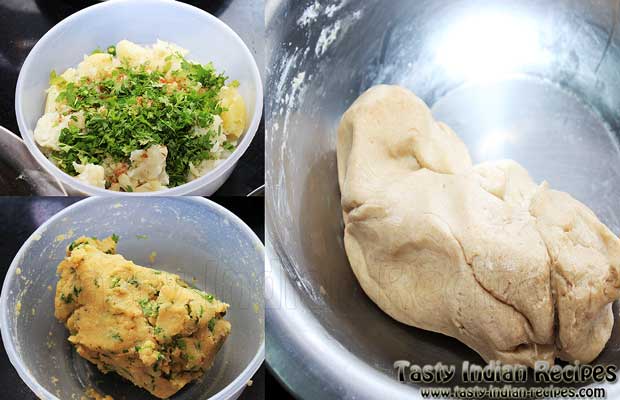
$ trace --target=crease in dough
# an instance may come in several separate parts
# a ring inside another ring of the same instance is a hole
[[[494,294],[492,290],[487,289],[477,278],[471,262],[468,262],[465,253],[463,246],[456,236],[451,232],[449,227],[446,223],[447,229],[458,244],[463,254],[465,260],[465,264],[472,269],[472,275],[477,284],[490,296],[500,303],[501,303],[509,307],[522,317],[527,323],[526,328],[529,337],[533,337],[533,325],[526,315],[521,312],[515,307],[498,296]],[[440,220],[441,220],[441,217],[431,213],[427,213],[433,216]],[[518,344],[516,348],[523,345],[524,344]]]

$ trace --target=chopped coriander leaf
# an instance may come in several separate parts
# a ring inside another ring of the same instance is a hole
[[[148,236],[143,234],[139,234],[141,235],[136,235],[137,240],[138,239],[142,239],[144,240],[148,239]]]
[[[71,243],[68,248],[70,252],[77,248],[83,245],[85,243],[78,243],[75,241]]]
[[[215,68],[212,63],[204,65],[193,63],[183,59],[181,63],[182,69],[188,76],[190,78],[201,83],[203,87],[207,88],[214,87],[220,88],[225,85],[226,77],[216,73]]]
[[[184,340],[182,339],[176,339],[175,342],[175,346],[182,350],[185,350],[186,348],[186,344]]]
[[[120,286],[120,278],[118,277],[114,277],[116,278],[113,278],[110,288],[114,288]]]
[[[224,142],[223,145],[224,149],[228,150],[226,151],[231,151],[231,152],[235,150],[236,146],[232,143],[228,142]]]
[[[71,294],[65,295],[63,292],[60,297],[63,302],[67,304],[69,304],[73,302],[73,294],[69,293]]]
[[[142,309],[144,316],[148,318],[157,316],[159,312],[159,304],[154,301],[149,301],[148,299],[144,299],[139,301],[139,304]]]
[[[116,340],[117,341],[122,342],[123,340],[120,335],[119,333],[115,333],[111,335],[112,339]]]
[[[83,78],[77,83],[72,82],[65,84],[56,101],[65,102],[72,112],[80,112],[84,114],[85,128],[80,130],[74,123],[62,129],[59,139],[60,149],[52,152],[50,157],[62,169],[72,175],[78,174],[73,163],[103,165],[104,161],[127,162],[132,151],[145,149],[153,145],[163,145],[167,146],[166,171],[170,179],[169,186],[174,187],[186,182],[190,163],[197,165],[204,160],[213,159],[212,149],[220,132],[213,128],[214,118],[225,111],[218,96],[228,77],[218,74],[212,64],[202,65],[181,58],[181,69],[172,72],[172,78],[161,70],[147,70],[144,65],[135,68],[124,64],[112,70],[107,76],[94,80]],[[222,146],[227,150],[235,149],[232,143]],[[128,185],[121,189],[130,192],[135,189]],[[197,134],[195,128],[202,128],[205,134]],[[112,45],[107,51],[111,54],[116,53]]]
[[[115,56],[116,54],[116,46],[112,45],[109,45],[107,49],[107,53],[112,55]]]
[[[117,243],[118,243],[119,239],[119,236],[118,235],[114,233],[111,237],[114,242]]]
[[[211,318],[208,323],[208,328],[212,333],[214,330],[217,319],[215,318]]]
[[[202,293],[202,297],[209,302],[213,302],[214,298],[214,296],[210,294],[205,294],[207,293],[203,294]]]
[[[198,289],[194,289],[195,292],[201,296],[201,297],[209,302],[213,302],[215,298],[212,294],[209,294],[202,291]]]

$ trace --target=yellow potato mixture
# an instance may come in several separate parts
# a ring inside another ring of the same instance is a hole
[[[69,246],[66,257],[58,266],[59,279],[55,299],[55,317],[64,323],[70,332],[69,340],[80,355],[96,365],[104,373],[115,372],[160,398],[170,397],[191,381],[199,378],[212,366],[215,356],[232,329],[230,323],[222,318],[226,313],[228,305],[201,291],[190,287],[176,275],[139,266],[115,253],[117,237],[113,236],[103,240],[81,237]]]

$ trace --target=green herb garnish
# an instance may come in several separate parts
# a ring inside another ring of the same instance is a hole
[[[107,76],[94,80],[83,78],[77,83],[71,82],[64,84],[56,100],[67,104],[71,112],[83,112],[86,127],[82,130],[74,124],[62,129],[59,139],[61,149],[52,152],[50,156],[59,167],[71,175],[78,174],[72,163],[84,164],[91,163],[101,165],[106,161],[129,163],[130,153],[135,150],[146,149],[153,145],[165,145],[168,150],[166,168],[170,181],[169,186],[174,187],[186,182],[190,162],[197,166],[201,161],[213,158],[212,150],[219,132],[213,128],[214,117],[226,110],[220,104],[218,94],[228,78],[216,72],[212,64],[203,65],[190,62],[181,57],[181,69],[167,75],[165,71],[146,71],[145,66],[131,67],[126,64],[114,69]],[[224,148],[230,151],[234,149],[234,144],[225,141]],[[206,133],[199,136],[195,131],[195,127],[203,128]],[[107,52],[113,55],[117,52],[114,46],[109,46]],[[126,185],[123,190],[130,192],[135,189]],[[50,81],[59,82],[55,72]]]
[[[148,318],[157,316],[159,311],[159,304],[154,301],[149,301],[148,299],[144,299],[139,301],[139,304],[142,309],[144,316]]]
[[[176,339],[175,342],[175,346],[182,350],[185,350],[186,348],[186,344],[184,340],[182,339]]]
[[[214,301],[215,297],[211,294],[206,293],[198,289],[193,289],[196,293],[200,295],[204,300],[206,300],[211,303]]]
[[[215,318],[211,318],[208,323],[208,328],[212,333],[214,330],[217,319]]]
[[[119,277],[115,277],[112,281],[110,288],[114,288],[120,286],[120,279]]]
[[[62,292],[60,297],[62,301],[66,304],[70,304],[71,303],[74,301],[73,296],[73,294],[69,293],[71,294],[66,295],[63,293]]]

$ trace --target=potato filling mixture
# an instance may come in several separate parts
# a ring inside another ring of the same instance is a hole
[[[115,253],[118,237],[114,235],[103,240],[81,237],[68,246],[66,258],[58,265],[59,281],[57,285],[55,299],[55,315],[70,331],[69,340],[80,355],[97,366],[103,373],[114,372],[160,398],[170,397],[190,382],[202,376],[212,365],[215,357],[231,330],[231,324],[223,318],[229,305],[217,300],[211,295],[191,287],[176,275],[139,266]]]
[[[203,65],[189,61],[185,57],[189,51],[170,43],[159,40],[151,46],[140,46],[125,39],[103,51],[97,50],[87,57],[75,68],[70,68],[60,75],[51,72],[44,115],[39,119],[34,131],[34,140],[51,161],[63,171],[85,183],[110,190],[132,192],[156,191],[186,183],[199,177],[214,168],[231,154],[246,127],[246,104],[237,89],[240,84],[235,80],[227,84],[227,77],[217,72],[212,64]]]

